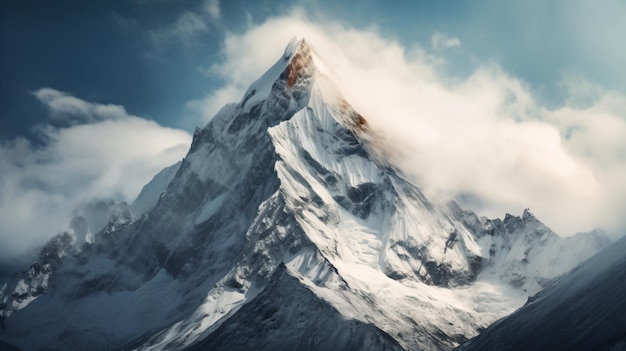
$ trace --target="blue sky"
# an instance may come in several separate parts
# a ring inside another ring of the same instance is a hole
[[[442,32],[460,39],[463,47],[453,54],[450,70],[464,75],[481,62],[490,61],[530,84],[551,102],[559,98],[558,84],[564,71],[575,71],[591,81],[611,89],[626,93],[626,46],[620,44],[619,37],[625,28],[625,4],[619,1],[584,2],[580,1],[522,1],[516,2],[486,1],[361,1],[357,3],[326,1],[224,1],[218,3],[219,18],[202,13],[203,1],[134,0],[89,2],[81,1],[25,1],[3,2],[0,14],[2,51],[0,97],[2,112],[0,136],[8,138],[27,133],[32,125],[46,120],[45,109],[37,105],[29,93],[42,87],[50,87],[75,94],[85,100],[122,105],[137,115],[153,119],[164,125],[192,129],[192,125],[181,121],[187,101],[200,97],[221,83],[201,71],[220,59],[219,53],[225,34],[243,32],[251,22],[260,23],[269,17],[283,14],[298,6],[306,9],[312,19],[328,17],[357,28],[376,26],[385,35],[407,46],[418,45],[428,46],[434,32]],[[183,23],[187,12],[202,25],[175,34],[177,22]]]
[[[91,2],[77,1],[17,1],[0,3],[0,162],[2,166],[0,204],[0,245],[15,253],[25,252],[62,228],[73,208],[94,199],[132,199],[153,173],[183,157],[195,127],[204,125],[224,102],[238,100],[241,92],[277,58],[291,36],[306,36],[334,68],[347,96],[378,124],[384,135],[405,141],[406,151],[397,159],[428,191],[462,199],[481,214],[500,215],[529,207],[548,224],[567,235],[599,226],[621,233],[626,226],[618,213],[626,207],[622,201],[626,152],[624,148],[626,79],[626,47],[619,38],[626,32],[626,2],[614,0],[598,1],[363,1],[355,2],[311,1],[140,0]],[[391,93],[375,105],[367,104],[382,90]]]

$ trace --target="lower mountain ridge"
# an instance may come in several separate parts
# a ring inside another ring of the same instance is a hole
[[[520,217],[508,215],[502,220],[482,218],[454,203],[432,201],[387,160],[369,123],[344,99],[314,50],[303,40],[293,40],[275,65],[251,85],[240,102],[225,105],[205,127],[196,131],[188,154],[180,163],[166,169],[146,185],[133,205],[106,203],[93,212],[80,211],[68,230],[46,244],[37,262],[25,271],[14,275],[0,289],[0,341],[23,349],[104,350],[301,349],[450,350],[524,304],[533,295],[610,243],[599,230],[562,239],[526,210]]]
[[[626,350],[626,277],[626,238],[622,238],[613,245],[594,256],[572,271],[555,281],[511,315],[495,323],[475,338],[458,348],[459,351],[483,350],[592,350],[621,351]]]

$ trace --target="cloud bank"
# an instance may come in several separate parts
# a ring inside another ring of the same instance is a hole
[[[50,123],[38,129],[47,143],[43,146],[34,145],[23,137],[0,143],[0,239],[0,261],[9,261],[21,256],[64,228],[73,210],[82,205],[94,201],[110,199],[132,201],[143,186],[161,169],[181,159],[187,151],[191,140],[190,135],[183,131],[162,127],[156,123],[127,113],[122,106],[93,103],[50,88],[44,88],[34,92],[35,97],[49,109],[51,117]]]
[[[626,97],[596,86],[571,72],[564,75],[563,87],[568,96],[567,103],[555,108],[543,106],[530,87],[495,64],[484,64],[466,77],[456,79],[445,73],[446,49],[463,45],[453,34],[433,33],[430,51],[422,46],[404,47],[375,28],[357,30],[326,19],[309,20],[299,10],[252,25],[243,33],[228,33],[221,53],[224,59],[209,70],[225,84],[202,100],[189,102],[190,106],[202,111],[206,122],[225,102],[238,101],[247,87],[278,59],[284,47],[293,36],[306,37],[332,71],[347,98],[386,139],[386,146],[406,172],[431,195],[459,199],[482,216],[501,217],[506,213],[519,214],[528,206],[538,217],[561,235],[568,235],[600,227],[623,234],[626,223],[621,215],[626,211],[626,119]]]

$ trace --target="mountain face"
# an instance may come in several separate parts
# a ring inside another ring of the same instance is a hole
[[[523,307],[511,315],[495,323],[482,333],[458,349],[463,351],[480,350],[626,350],[626,298],[626,238],[622,238],[612,246],[602,251],[569,273],[560,278],[532,299]]]
[[[140,216],[150,211],[155,206],[163,192],[175,176],[180,166],[181,162],[180,161],[175,164],[165,168],[155,175],[151,181],[143,187],[138,196],[131,206],[134,213]]]
[[[27,350],[44,348],[105,350],[220,349],[415,349],[436,350],[453,348],[518,307],[552,280],[608,245],[601,232],[580,234],[574,239],[561,239],[527,211],[520,217],[507,215],[504,220],[481,218],[455,204],[428,200],[425,195],[385,158],[379,146],[381,141],[365,119],[345,100],[315,52],[304,40],[293,40],[277,62],[247,90],[241,102],[225,105],[204,128],[196,130],[189,152],[182,162],[165,170],[146,186],[133,206],[134,214],[115,218],[97,234],[78,224],[50,241],[47,257],[12,279],[0,291],[1,340]]]
[[[75,211],[68,225],[67,230],[49,240],[40,251],[36,261],[25,271],[14,274],[2,286],[0,290],[0,323],[14,311],[22,309],[39,296],[48,290],[52,274],[63,262],[64,257],[71,254],[78,254],[81,247],[94,243],[97,235],[102,235],[119,230],[135,220],[135,216],[130,206],[123,202],[101,202],[87,205]]]

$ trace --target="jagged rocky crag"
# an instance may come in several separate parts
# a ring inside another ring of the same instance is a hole
[[[143,213],[120,226],[93,235],[83,244],[57,252],[58,263],[47,274],[48,284],[16,305],[14,285],[28,278],[17,277],[0,292],[5,328],[0,333],[0,339],[24,348],[97,349],[279,349],[289,346],[320,350],[336,344],[349,349],[451,349],[519,306],[546,283],[607,245],[600,233],[581,234],[577,240],[561,239],[526,211],[522,217],[508,216],[503,221],[481,218],[455,204],[433,202],[381,156],[377,137],[366,120],[344,99],[313,50],[304,40],[291,42],[277,63],[248,89],[240,103],[225,105],[203,129],[197,129],[186,159],[149,183],[136,203]],[[556,248],[562,251],[560,260],[551,260],[550,252]]]

